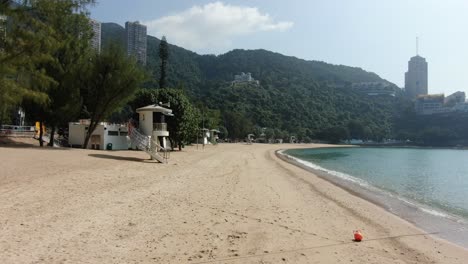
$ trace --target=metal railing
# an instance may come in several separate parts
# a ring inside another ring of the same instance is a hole
[[[22,126],[6,125],[2,125],[0,128],[0,136],[22,137],[33,137],[35,134],[35,127],[33,126]]]
[[[129,127],[129,132],[128,136],[129,136],[133,144],[135,144],[137,148],[141,149],[147,153],[153,158],[163,163],[167,163],[169,158],[169,151],[158,144],[158,142],[151,138],[147,136],[142,134],[137,128]]]
[[[156,131],[167,131],[167,123],[153,123],[153,130]]]

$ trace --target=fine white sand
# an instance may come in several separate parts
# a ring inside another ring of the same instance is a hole
[[[182,152],[172,153],[169,164],[159,164],[148,160],[145,153],[137,151],[101,151],[70,149],[58,150],[20,147],[0,147],[0,263],[352,263],[468,263],[468,251],[428,235],[405,221],[366,201],[304,170],[277,158],[274,151],[280,148],[317,147],[322,145],[311,145],[222,144],[198,149],[189,146]],[[352,242],[352,232],[357,229],[363,230],[364,241],[360,243]]]

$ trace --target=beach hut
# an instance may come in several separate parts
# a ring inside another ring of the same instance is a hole
[[[110,124],[103,122],[98,124],[96,128],[92,134],[89,141],[87,148],[93,149],[106,150],[125,150],[129,149],[129,141],[127,137],[128,133],[128,129],[126,125],[116,124]],[[69,122],[69,135],[68,142],[71,147],[82,147],[90,124],[90,120],[84,119],[77,122]]]
[[[135,111],[139,114],[139,129],[141,133],[158,141],[159,145],[165,149],[169,148],[169,142],[167,139],[169,136],[169,132],[167,128],[166,117],[169,116],[173,116],[171,109],[160,106],[160,105],[155,104],[139,108]]]

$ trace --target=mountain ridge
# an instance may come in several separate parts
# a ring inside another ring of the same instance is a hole
[[[217,55],[211,54],[199,54],[195,52],[173,44],[169,44],[172,56],[176,50],[176,53],[186,53],[186,56],[193,56],[198,58],[198,62],[203,61],[201,58],[208,58],[221,59],[236,54],[242,53],[246,54],[251,53],[258,53],[281,57],[286,60],[292,61],[296,61],[310,67],[314,67],[315,70],[330,70],[330,68],[338,69],[355,74],[359,73],[362,79],[357,80],[353,79],[339,78],[341,76],[335,76],[343,82],[349,81],[360,82],[371,82],[373,81],[386,83],[396,88],[399,87],[391,82],[382,78],[376,73],[367,71],[360,67],[349,66],[341,64],[334,64],[323,61],[315,60],[309,60],[293,56],[271,51],[264,49],[234,49],[222,54]],[[120,43],[123,46],[125,46],[125,28],[117,23],[110,22],[108,23],[102,23],[102,41],[103,47],[107,46],[111,41]],[[156,56],[160,40],[156,37],[148,35],[148,56],[149,58],[153,57],[153,60],[159,61],[159,58]],[[154,67],[158,65],[150,64],[148,68]],[[247,71],[242,71],[232,73],[232,75]],[[174,59],[168,63],[175,63]],[[326,77],[317,78],[324,80]]]

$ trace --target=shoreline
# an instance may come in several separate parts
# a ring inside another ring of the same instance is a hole
[[[468,224],[465,219],[456,219],[461,216],[453,216],[446,212],[441,212],[426,205],[421,205],[393,195],[370,184],[366,187],[354,182],[339,177],[331,174],[329,172],[313,168],[294,159],[300,159],[281,152],[289,150],[290,149],[280,149],[274,152],[278,158],[286,162],[309,172],[313,175],[328,182],[352,195],[371,203],[383,209],[387,212],[399,218],[423,232],[434,235],[444,241],[460,248],[468,251]],[[331,147],[322,147],[326,149]],[[335,146],[339,148],[343,146]],[[439,215],[441,213],[445,215]]]

